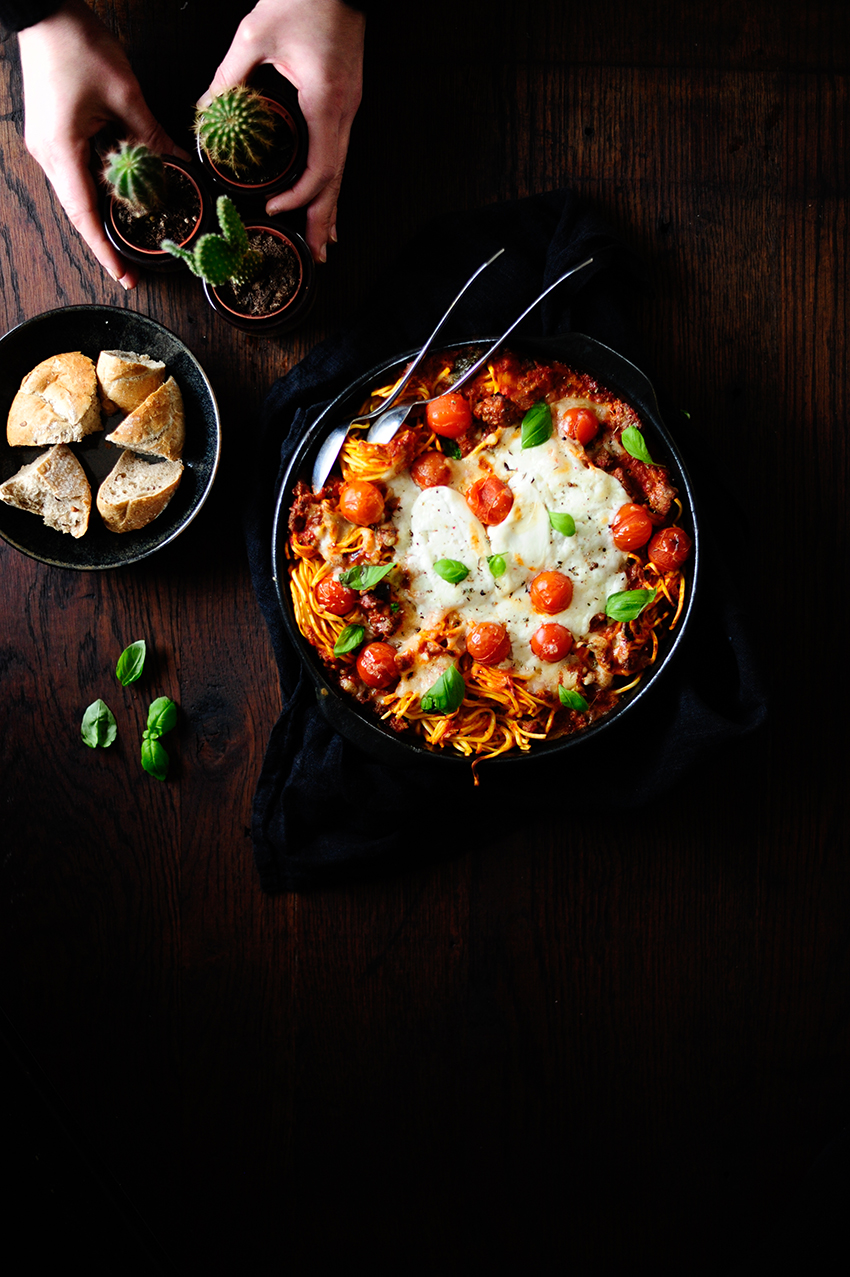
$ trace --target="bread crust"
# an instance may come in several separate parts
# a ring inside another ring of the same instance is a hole
[[[103,411],[109,416],[117,411],[132,412],[144,402],[165,380],[166,368],[164,363],[148,355],[129,351],[101,351],[97,360],[96,371]]]
[[[100,486],[96,499],[97,508],[107,528],[116,533],[134,531],[146,526],[164,510],[177,490],[182,478],[183,464],[178,460],[152,463],[126,449],[121,455],[113,469]]]
[[[109,442],[140,452],[173,460],[181,458],[185,437],[185,420],[182,394],[172,375],[137,408],[127,416],[114,431],[106,436]]]
[[[12,403],[7,420],[7,439],[10,446],[36,446],[80,441],[88,435],[102,429],[95,365],[89,357],[79,352],[66,352],[44,360],[26,375]]]
[[[91,488],[82,466],[69,447],[59,443],[38,456],[0,486],[0,500],[14,507],[39,515],[48,526],[77,538],[82,537],[87,530],[91,506]]]

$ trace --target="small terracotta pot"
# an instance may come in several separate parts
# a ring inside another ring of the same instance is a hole
[[[294,186],[306,168],[309,140],[307,126],[297,101],[297,90],[287,81],[276,75],[279,84],[273,89],[262,86],[258,91],[276,116],[286,141],[280,157],[280,167],[274,171],[273,154],[264,166],[265,176],[260,180],[252,180],[250,173],[235,174],[224,166],[215,165],[197,141],[197,148],[199,159],[210,186],[219,194],[229,194],[238,207],[253,208],[260,212],[271,197]]]
[[[171,272],[186,268],[179,259],[160,249],[149,249],[133,243],[116,219],[116,208],[119,202],[107,191],[102,202],[102,214],[104,229],[109,242],[126,260],[148,271],[161,272]],[[163,156],[165,167],[178,170],[188,178],[196,191],[199,203],[199,214],[191,233],[180,242],[181,246],[190,250],[201,236],[213,227],[214,202],[197,167],[174,156]]]
[[[272,235],[293,251],[297,259],[297,282],[285,304],[267,313],[255,315],[240,309],[232,297],[227,297],[227,287],[215,288],[205,282],[204,291],[210,306],[232,326],[244,332],[259,335],[271,335],[292,329],[306,317],[314,303],[316,290],[316,275],[314,262],[306,242],[298,232],[273,219],[247,218],[245,224],[249,237],[252,231],[264,231]]]

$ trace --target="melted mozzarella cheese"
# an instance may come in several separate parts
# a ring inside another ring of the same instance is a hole
[[[531,681],[531,690],[555,689],[564,663],[544,664],[531,652],[530,639],[541,624],[551,620],[566,626],[577,640],[587,636],[593,617],[604,611],[607,596],[627,588],[624,570],[627,556],[614,546],[609,526],[618,510],[630,497],[616,478],[589,464],[580,446],[555,435],[544,444],[523,451],[519,429],[504,430],[501,442],[477,455],[452,463],[453,486],[419,489],[407,474],[395,477],[387,485],[398,503],[393,519],[398,532],[397,561],[409,572],[408,608],[400,637],[402,650],[415,651],[419,630],[432,629],[451,612],[468,628],[485,619],[505,624],[511,640],[510,665]],[[492,473],[509,486],[515,500],[504,522],[486,528],[472,513],[463,495],[477,479]],[[528,590],[533,577],[545,569],[564,572],[574,584],[571,605],[557,616],[543,616],[532,609]],[[433,567],[442,558],[459,560],[470,574],[457,585],[444,581]],[[550,512],[572,515],[577,531],[568,537],[552,528]],[[486,560],[495,553],[505,558],[506,572],[494,579]],[[413,670],[406,681],[412,687],[423,679]],[[425,677],[424,691],[435,676],[430,669],[420,672]]]

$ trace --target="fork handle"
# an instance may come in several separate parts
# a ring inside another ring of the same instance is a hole
[[[477,361],[456,380],[449,386],[449,391],[453,393],[474,377],[510,335],[536,306],[568,277],[590,265],[594,260],[592,256],[580,264],[569,269],[534,299],[530,304],[510,326]],[[420,402],[428,403],[434,400],[426,400]]]
[[[430,349],[435,339],[457,304],[466,291],[483,271],[505,252],[504,248],[500,248],[477,268],[460,290],[441,318],[403,377],[391,394],[379,407],[368,413],[352,418],[351,424],[368,422],[378,417],[391,408],[401,394]]]

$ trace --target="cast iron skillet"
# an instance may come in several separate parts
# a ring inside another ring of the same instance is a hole
[[[692,488],[683,460],[661,418],[653,386],[639,369],[613,350],[582,334],[568,333],[538,340],[508,340],[507,348],[545,360],[557,360],[593,376],[604,387],[633,406],[641,418],[650,455],[667,466],[683,506],[682,525],[695,542],[687,565],[687,595],[677,628],[663,646],[654,665],[648,668],[635,692],[627,694],[614,710],[584,731],[561,739],[534,743],[528,753],[517,750],[486,760],[487,768],[527,767],[539,758],[581,749],[585,743],[615,729],[620,720],[649,696],[671,664],[691,621],[700,573],[699,531]],[[286,629],[314,683],[319,706],[334,729],[383,762],[405,764],[420,759],[448,768],[469,768],[470,760],[451,748],[433,749],[412,733],[396,733],[330,682],[319,656],[297,629],[288,588],[288,566],[285,552],[288,536],[288,515],[293,487],[300,478],[309,484],[315,453],[328,432],[359,410],[371,387],[389,383],[416,352],[412,351],[386,361],[361,376],[327,407],[296,447],[283,478],[276,505],[272,542],[272,554],[275,585]],[[497,338],[482,337],[441,347],[452,351],[473,345],[485,349]]]

